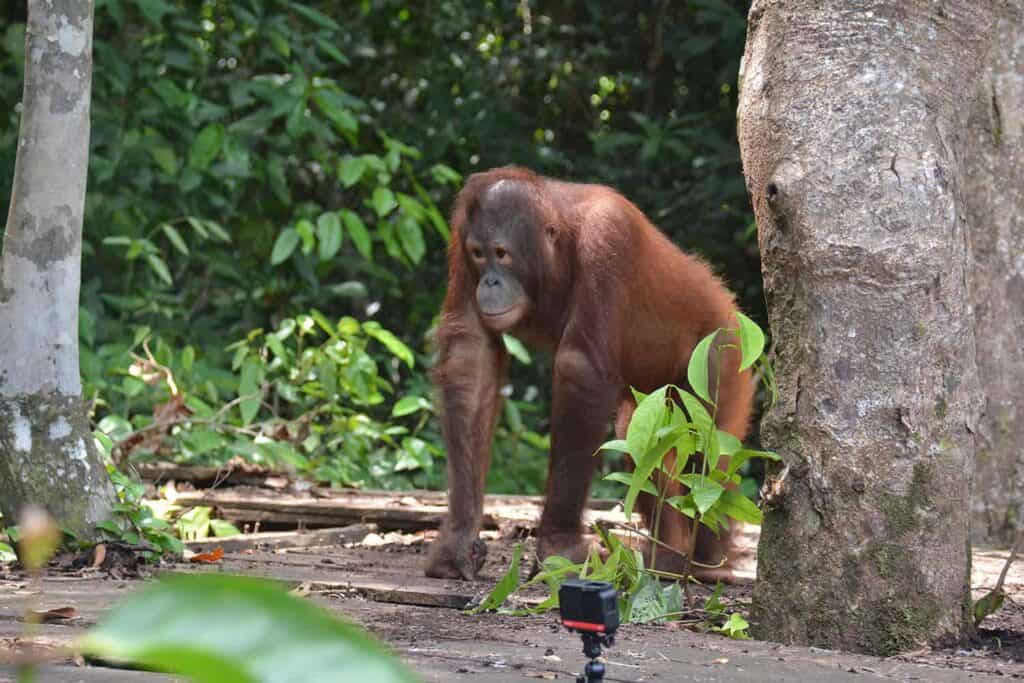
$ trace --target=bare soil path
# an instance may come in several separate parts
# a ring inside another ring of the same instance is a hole
[[[252,526],[287,509],[292,524],[311,526],[330,524],[332,528],[309,531],[274,532],[223,541],[224,559],[215,565],[176,564],[160,571],[219,571],[272,577],[382,637],[426,681],[462,681],[572,680],[584,663],[579,637],[559,627],[555,613],[527,618],[488,614],[470,616],[460,610],[487,593],[508,565],[515,535],[528,534],[539,501],[525,497],[499,497],[489,500],[488,562],[477,582],[429,580],[421,574],[422,553],[437,520],[435,494],[356,494],[316,498],[333,502],[321,508],[290,492],[275,506],[272,493],[237,490],[188,494],[215,505],[216,496],[225,497],[237,523]],[[968,648],[925,650],[884,659],[700,634],[672,625],[624,625],[607,657],[608,681],[991,681],[1024,678],[1024,568],[1017,566],[1008,574],[1006,606],[985,621],[978,641]],[[0,658],[32,651],[49,659],[40,680],[60,682],[173,681],[174,677],[76,664],[72,644],[87,628],[145,580],[127,573],[104,569],[49,573],[38,592],[18,572],[0,570]],[[1007,553],[979,550],[974,555],[974,583],[977,598],[994,584]],[[74,618],[40,626],[33,636],[25,637],[24,611],[34,609],[73,608]],[[725,596],[737,609],[746,610],[752,585],[750,580],[728,588]],[[750,529],[745,538],[747,550],[742,567],[752,580],[757,530]],[[601,502],[593,515],[612,520],[618,512]],[[13,671],[0,662],[0,681],[13,680]],[[215,541],[192,546],[197,552],[219,543]],[[347,529],[335,528],[339,520],[351,524]]]

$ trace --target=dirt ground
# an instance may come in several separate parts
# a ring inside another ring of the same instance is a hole
[[[263,534],[190,545],[196,553],[222,543],[225,557],[215,565],[178,564],[162,567],[159,571],[217,571],[272,577],[348,619],[358,622],[388,643],[426,681],[573,680],[584,664],[580,638],[560,626],[555,613],[526,617],[493,614],[469,615],[463,610],[488,593],[509,565],[514,544],[506,519],[517,529],[537,512],[526,498],[505,498],[490,507],[496,526],[486,533],[489,557],[479,580],[473,582],[426,579],[422,573],[423,552],[433,535],[434,508],[433,493],[387,501],[378,495],[347,494],[328,505],[288,496],[285,501],[251,504],[260,510],[237,513],[257,519],[301,519],[307,508],[322,517],[328,507],[349,527]],[[919,650],[884,659],[766,642],[732,640],[720,635],[694,632],[677,624],[621,626],[615,646],[606,652],[608,681],[831,681],[858,680],[943,681],[1024,679],[1024,567],[1019,562],[1007,576],[1005,606],[984,621],[975,641],[957,648]],[[0,681],[13,679],[10,657],[32,653],[48,662],[42,681],[159,681],[175,679],[150,673],[83,665],[73,657],[73,641],[155,572],[126,565],[112,552],[100,568],[52,567],[39,589],[13,568],[0,565]],[[726,588],[724,599],[733,609],[748,612],[755,569],[756,529],[748,527],[742,542],[746,550],[737,568],[744,580]],[[976,550],[973,559],[973,596],[978,599],[994,585],[1008,555],[1005,551]],[[44,624],[31,639],[24,636],[24,614],[29,607],[38,610],[64,609],[74,616]],[[383,531],[373,524],[389,521],[406,529]],[[242,509],[241,494],[232,491],[230,504]],[[537,600],[545,596],[536,591],[523,598]],[[615,512],[607,508],[596,513],[607,517]],[[364,521],[351,526],[352,516]],[[534,541],[525,539],[527,552]]]

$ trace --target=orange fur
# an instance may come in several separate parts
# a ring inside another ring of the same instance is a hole
[[[736,326],[734,298],[704,262],[679,250],[628,200],[609,187],[552,180],[521,168],[501,168],[470,176],[455,203],[449,252],[449,286],[438,331],[439,361],[433,377],[441,395],[443,428],[449,459],[449,516],[428,557],[427,573],[433,576],[472,577],[482,561],[474,544],[479,526],[484,483],[507,360],[501,339],[483,325],[474,298],[478,279],[466,255],[465,238],[490,190],[501,181],[529,228],[525,253],[536,254],[525,266],[530,311],[510,332],[530,345],[554,351],[551,454],[545,507],[539,527],[540,553],[579,555],[587,550],[581,535],[581,517],[594,469],[594,453],[614,418],[621,436],[633,408],[630,386],[646,392],[669,383],[685,385],[688,360],[698,341],[717,328]],[[717,417],[719,427],[742,439],[748,431],[754,389],[749,372],[738,373],[739,353],[733,349],[723,350]],[[688,529],[685,518],[673,511],[662,513],[661,537],[678,548]],[[701,542],[713,552],[728,552],[728,540]],[[655,513],[649,500],[640,506],[648,519]]]

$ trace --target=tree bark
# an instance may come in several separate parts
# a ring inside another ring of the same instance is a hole
[[[966,210],[974,247],[974,293],[978,371],[986,402],[980,425],[973,503],[972,537],[976,542],[1009,543],[1024,520],[1024,360],[1024,0],[1007,0],[1001,9],[986,70],[978,86],[968,125],[968,153],[965,157]]]
[[[89,146],[89,120],[92,67],[92,0],[29,0],[26,33],[25,83],[12,197],[4,238],[0,277],[0,431],[0,507],[7,523],[16,522],[24,505],[32,503],[45,507],[61,527],[84,540],[96,538],[95,524],[109,517],[115,496],[108,475],[94,445],[82,399],[77,338],[82,227]]]
[[[970,290],[970,250],[961,159],[970,92],[982,69],[994,16],[993,0],[860,0],[755,0],[750,12],[739,107],[739,136],[747,184],[756,214],[770,322],[775,345],[779,400],[762,425],[763,442],[783,455],[784,468],[769,475],[753,609],[756,633],[766,639],[882,654],[963,637],[970,633],[969,497],[979,403]]]

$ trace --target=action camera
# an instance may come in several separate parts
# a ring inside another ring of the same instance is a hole
[[[564,581],[559,591],[559,606],[563,625],[572,630],[598,633],[613,634],[619,626],[618,593],[610,583],[575,579]]]

